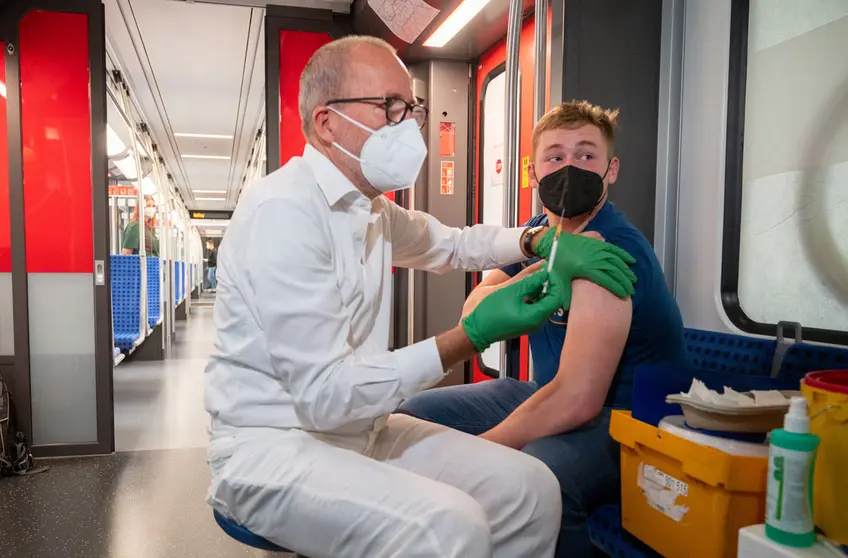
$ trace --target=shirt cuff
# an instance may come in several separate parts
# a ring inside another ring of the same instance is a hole
[[[425,340],[394,351],[396,359],[396,364],[399,374],[401,395],[405,398],[410,397],[434,385],[443,379],[445,375],[434,336]]]
[[[504,229],[494,240],[492,244],[492,256],[499,266],[507,265],[527,260],[528,258],[523,252],[520,245],[521,237],[527,227],[514,228]]]

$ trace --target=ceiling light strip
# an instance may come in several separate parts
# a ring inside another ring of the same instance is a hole
[[[490,0],[464,0],[442,23],[436,30],[423,44],[422,46],[438,48],[443,47],[488,4]]]
[[[174,137],[198,138],[213,139],[232,139],[234,136],[230,135],[212,134],[192,133],[174,133]]]
[[[232,157],[221,155],[209,155],[187,154],[183,154],[181,158],[188,159],[200,159],[223,160],[228,160]]]

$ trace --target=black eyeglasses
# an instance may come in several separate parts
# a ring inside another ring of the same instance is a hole
[[[328,101],[326,105],[350,103],[368,103],[384,107],[387,121],[393,125],[402,123],[411,113],[412,118],[416,120],[419,129],[423,128],[427,120],[428,114],[428,108],[419,104],[411,104],[400,98],[396,97],[364,97],[362,98],[356,98],[336,99]]]

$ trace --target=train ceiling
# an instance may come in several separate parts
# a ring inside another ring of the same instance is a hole
[[[423,47],[423,43],[460,4],[461,0],[105,0],[108,66],[120,68],[185,202],[192,209],[233,210],[257,129],[264,126],[264,13],[289,8],[317,8],[332,11],[347,22],[355,33],[379,36],[393,44],[407,63],[433,58],[474,60],[506,35],[509,0],[491,0],[443,48]],[[401,9],[399,18],[424,15],[426,22],[404,41],[404,27],[397,33],[378,15]],[[531,13],[535,0],[522,0],[525,14]],[[112,124],[121,137],[121,123]]]

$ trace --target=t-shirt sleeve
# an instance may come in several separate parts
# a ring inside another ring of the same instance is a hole
[[[626,251],[636,259],[636,262],[630,266],[637,278],[632,299],[634,310],[644,300],[653,284],[654,276],[651,260],[654,257],[653,252],[646,252],[646,247],[651,247],[647,243],[643,242],[636,235],[629,232],[619,235],[612,236],[606,240],[611,242],[620,248]]]

